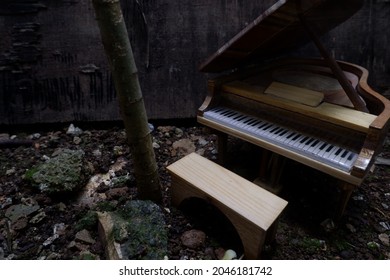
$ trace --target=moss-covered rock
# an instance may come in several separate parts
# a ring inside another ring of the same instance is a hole
[[[129,201],[120,212],[121,217],[127,222],[121,226],[114,227],[114,237],[117,242],[121,244],[122,253],[129,259],[135,259],[154,260],[163,259],[167,254],[168,235],[163,214],[159,206],[149,201],[135,200],[133,201]]]
[[[67,193],[76,191],[82,188],[90,177],[90,171],[84,157],[84,152],[80,150],[74,150],[64,149],[56,156],[49,159],[45,162],[33,167],[26,172],[25,178],[30,181],[32,185],[39,188],[42,192],[50,194]]]
[[[156,260],[163,259],[168,253],[168,234],[163,214],[159,206],[149,201],[137,201],[130,201],[120,210],[113,212],[98,213],[100,226],[99,234],[106,249],[107,258],[112,259],[151,260]]]

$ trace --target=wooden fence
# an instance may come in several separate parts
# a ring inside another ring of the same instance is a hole
[[[89,121],[104,121],[119,120],[120,116],[114,88],[101,42],[91,0],[1,0],[0,8],[0,125]],[[156,119],[193,118],[206,94],[206,82],[209,75],[198,72],[198,65],[266,9],[275,2],[271,0],[255,1],[233,0],[122,0],[122,7],[137,63],[141,85],[149,118]],[[387,51],[390,39],[388,30],[390,26],[390,0],[366,0],[364,7],[349,20],[321,38],[336,58],[365,66],[370,72],[370,85],[376,90],[383,93],[390,88],[390,55]],[[301,55],[310,56],[317,55],[312,46],[307,46],[297,51]]]

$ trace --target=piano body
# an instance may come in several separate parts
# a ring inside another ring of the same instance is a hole
[[[334,60],[321,43],[318,37],[347,19],[361,7],[363,1],[355,0],[280,0],[262,14],[200,66],[200,71],[224,74],[208,80],[208,94],[198,111],[197,121],[214,130],[219,137],[219,154],[223,159],[227,135],[239,138],[263,148],[267,156],[260,177],[268,173],[266,166],[271,166],[271,173],[280,172],[274,169],[282,169],[283,158],[287,158],[326,173],[338,180],[342,195],[337,216],[342,216],[352,191],[363,182],[382,146],[388,130],[390,114],[390,102],[367,85],[368,71],[362,67],[354,64]],[[321,58],[285,58],[269,59],[310,40],[315,43],[321,54]],[[274,188],[278,181],[274,177],[267,187]]]

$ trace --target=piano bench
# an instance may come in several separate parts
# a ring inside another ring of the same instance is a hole
[[[258,186],[215,163],[195,153],[191,153],[177,161],[167,167],[172,179],[171,188],[172,204],[178,207],[186,198],[200,198],[208,202],[219,209],[230,221],[237,231],[243,245],[244,253],[246,259],[259,259],[265,242],[274,239],[277,227],[278,218],[287,205],[287,201]]]

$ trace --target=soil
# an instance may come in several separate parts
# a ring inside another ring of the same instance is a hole
[[[104,248],[99,240],[96,220],[87,218],[96,210],[113,210],[119,208],[128,200],[137,198],[136,184],[132,171],[132,159],[127,145],[123,128],[118,125],[108,128],[81,127],[83,131],[79,136],[67,134],[68,124],[53,129],[38,131],[4,131],[6,137],[16,135],[13,140],[0,140],[0,259],[105,259]],[[390,231],[390,167],[385,164],[376,165],[361,186],[356,187],[341,219],[335,220],[334,215],[340,193],[335,179],[293,161],[287,161],[282,178],[283,189],[278,195],[287,200],[289,204],[280,218],[275,240],[264,248],[262,258],[267,259],[293,259],[297,260],[318,259],[390,259],[389,235]],[[153,132],[155,153],[159,168],[163,196],[163,200],[160,204],[169,232],[168,259],[216,259],[227,249],[234,249],[240,257],[243,253],[240,241],[234,229],[219,211],[202,201],[190,201],[178,209],[170,203],[170,177],[165,167],[181,158],[191,148],[179,148],[172,144],[181,139],[189,139],[197,152],[214,161],[217,157],[216,136],[202,127],[173,124],[169,126],[156,126]],[[44,194],[32,187],[24,178],[25,172],[63,148],[83,150],[94,174],[107,173],[111,165],[120,158],[126,162],[124,168],[117,172],[116,176],[127,175],[131,178],[109,190],[103,183],[95,190],[105,198],[89,206],[78,203],[77,195],[55,197]],[[259,167],[259,148],[239,140],[229,138],[227,167],[242,176],[252,180]],[[186,248],[179,240],[183,233],[195,228],[206,233],[206,242],[196,249]],[[39,205],[38,210],[12,223],[6,215],[7,209],[18,205]],[[390,142],[386,140],[380,158],[390,158]],[[87,231],[91,238],[80,238],[81,233]]]

